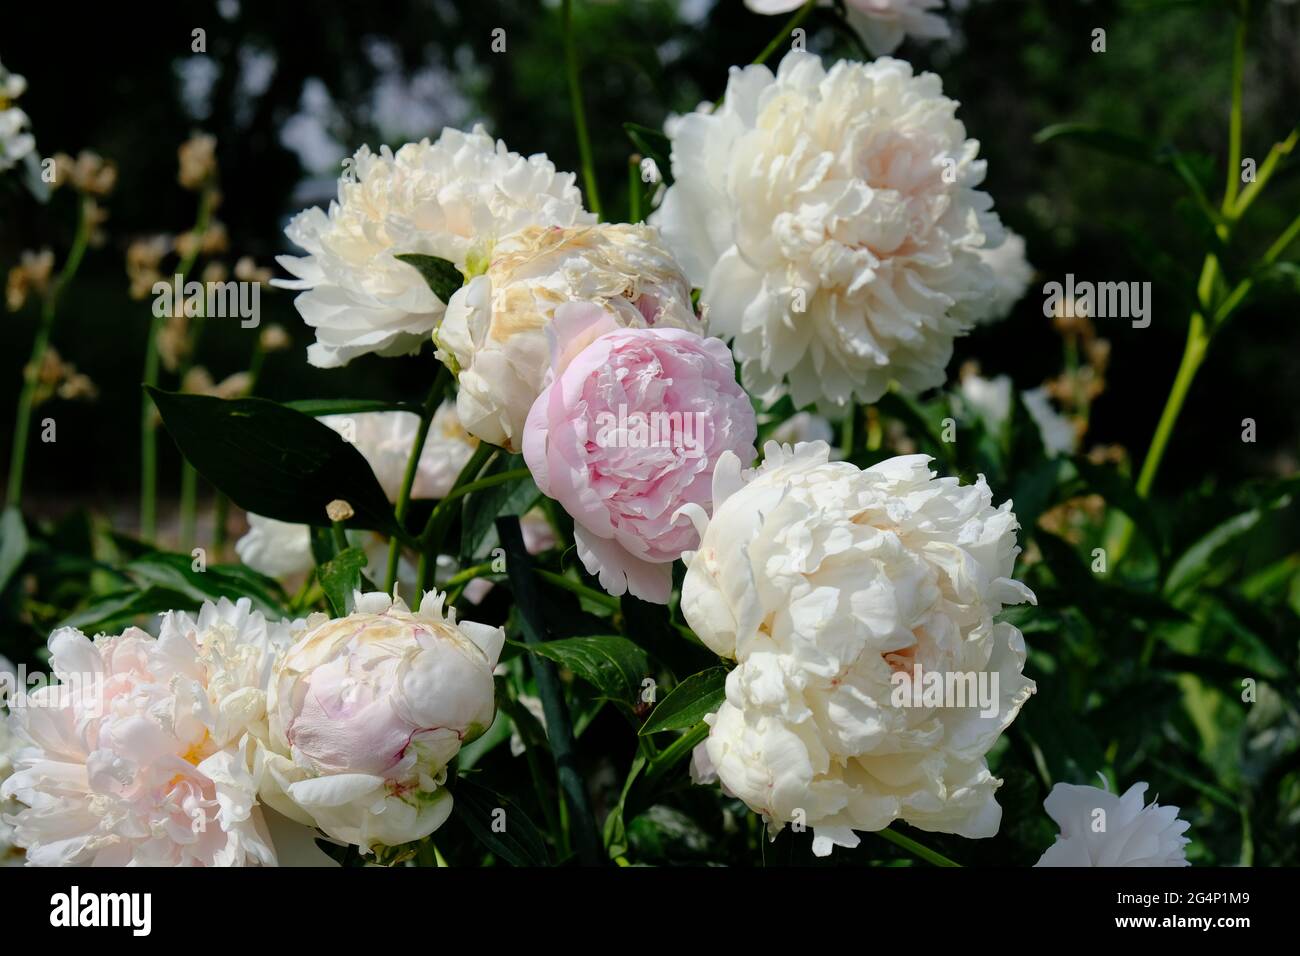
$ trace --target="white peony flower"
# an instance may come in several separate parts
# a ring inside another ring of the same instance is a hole
[[[1057,783],[1043,804],[1049,815],[1060,827],[1060,834],[1035,867],[1177,867],[1188,866],[1184,848],[1191,842],[1184,834],[1190,824],[1178,818],[1179,807],[1143,803],[1147,784],[1139,781],[1121,796],[1102,788]]]
[[[864,471],[847,462],[831,462],[824,442],[784,448],[769,442],[761,467],[744,475],[735,456],[721,461],[714,475],[714,517],[691,513],[704,528],[699,550],[689,557],[680,606],[689,624],[710,649],[739,663],[726,680],[726,701],[710,719],[707,756],[723,785],[777,828],[796,820],[815,830],[814,853],[827,856],[833,845],[857,846],[855,830],[878,831],[898,818],[923,829],[983,838],[997,833],[1001,813],[985,756],[1036,687],[1021,673],[1027,651],[1017,628],[993,620],[1005,605],[1035,600],[1031,591],[1013,578],[1017,522],[1008,502],[995,509],[983,478],[972,486],[932,475],[924,455],[892,458]],[[932,698],[929,685],[938,674],[952,689]]]
[[[396,355],[415,351],[437,324],[445,309],[416,269],[394,257],[414,253],[446,258],[464,273],[472,252],[482,255],[494,241],[528,225],[565,226],[595,221],[585,212],[572,173],[559,173],[544,154],[521,157],[477,126],[469,133],[446,128],[436,142],[409,143],[394,153],[384,146],[377,156],[364,146],[358,150],[339,182],[339,197],[327,213],[316,207],[298,214],[285,232],[308,256],[281,256],[277,261],[296,278],[272,282],[279,287],[305,290],[294,301],[305,322],[316,329],[317,341],[307,351],[311,365],[336,368],[363,354]]]
[[[976,322],[986,324],[1005,319],[1027,291],[1034,275],[1034,269],[1027,259],[1025,239],[1011,230],[1005,230],[1005,240],[994,248],[980,249],[980,255],[995,277],[995,288],[982,307],[976,307],[973,316]]]
[[[909,393],[942,384],[954,337],[966,332],[995,290],[995,277],[980,253],[1003,242],[1003,231],[988,195],[978,190],[986,168],[935,74],[914,75],[908,63],[886,58],[868,64],[840,61],[827,71],[816,56],[794,50],[784,57],[775,76],[764,66],[733,67],[721,109],[678,117],[668,124],[675,180],[652,219],[701,293],[710,332],[731,339],[747,388],[771,398],[785,381],[797,408],[815,402],[840,410],[853,398],[874,403],[894,381]]]
[[[962,376],[959,392],[963,403],[983,421],[985,430],[996,436],[1004,430],[1010,418],[1014,391],[1013,383],[1007,375],[1000,375],[987,379],[972,373]],[[1078,430],[1070,419],[1056,410],[1045,389],[1040,387],[1022,392],[1021,398],[1027,412],[1037,428],[1047,456],[1072,455],[1077,451],[1079,440]]]
[[[419,425],[419,416],[411,412],[389,411],[320,416],[319,420],[353,443],[369,464],[390,501],[396,502]],[[412,499],[442,498],[447,494],[478,443],[462,429],[453,400],[448,400],[435,413],[419,460],[411,494]],[[283,578],[307,572],[313,565],[309,526],[283,522],[249,512],[249,531],[234,544],[241,562],[271,577]],[[358,539],[368,552],[375,551],[374,567],[383,568],[386,562],[387,540],[373,534]]]
[[[849,21],[862,35],[864,41],[871,53],[876,56],[891,53],[899,47],[906,35],[922,39],[939,39],[948,37],[950,33],[947,23],[939,16],[928,11],[942,9],[942,0],[846,0]],[[746,6],[752,11],[762,14],[780,14],[792,12],[803,4],[804,0],[745,0]]]
[[[443,611],[444,595],[427,592],[418,612],[411,612],[403,602],[381,593],[356,594],[356,611],[341,620],[314,614],[306,631],[278,662],[270,691],[270,732],[257,752],[257,770],[263,799],[273,808],[300,823],[317,826],[329,836],[368,849],[420,840],[438,828],[451,812],[452,797],[445,787],[447,765],[464,745],[490,727],[494,716],[493,670],[505,641],[503,629],[456,620],[455,610]]]
[[[15,798],[23,807],[9,818],[15,842],[27,850],[28,865],[274,865],[278,859],[257,803],[252,758],[253,734],[264,733],[266,686],[276,654],[293,640],[290,623],[269,623],[243,599],[234,604],[224,600],[204,604],[196,618],[177,611],[164,615],[158,639],[137,628],[90,639],[72,627],[56,630],[49,639],[52,669],[60,681],[33,692],[10,714],[12,728],[24,745],[14,757],[14,772],[0,788],[0,798]]]
[[[20,805],[11,798],[0,798],[0,867],[22,865],[25,857],[22,849],[15,844],[12,825],[5,819],[20,810]],[[9,719],[4,710],[0,708],[0,786],[13,773],[13,758],[20,743],[9,728]],[[0,654],[0,680],[16,681],[16,673],[11,663]],[[6,684],[7,688],[15,684]]]
[[[826,418],[807,412],[797,412],[773,429],[769,436],[769,440],[782,445],[793,445],[816,441],[821,441],[831,445],[834,441],[834,431],[831,424]]]
[[[12,168],[35,149],[35,140],[28,130],[29,118],[23,110],[11,104],[26,90],[26,79],[21,75],[10,73],[0,63],[0,173]]]
[[[1073,422],[1056,410],[1045,388],[1039,387],[1022,393],[1022,399],[1026,410],[1037,425],[1044,448],[1049,456],[1072,455],[1077,451],[1079,442],[1079,433]]]
[[[599,305],[620,327],[671,327],[703,332],[692,306],[690,284],[655,229],[644,225],[604,224],[560,229],[527,228],[496,245],[485,275],[477,276],[452,296],[444,321],[436,333],[438,356],[459,374],[458,410],[465,430],[481,439],[518,452],[524,423],[551,370],[551,348],[548,333],[557,306],[578,300]]]

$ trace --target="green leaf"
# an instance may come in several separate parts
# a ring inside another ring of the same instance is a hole
[[[365,458],[339,434],[307,415],[271,401],[254,398],[227,400],[207,396],[170,393],[146,386],[181,453],[204,477],[242,509],[285,522],[323,526],[329,524],[325,508],[334,499],[346,500],[355,513],[346,526],[401,536],[389,502]]]
[[[71,627],[92,633],[108,630],[115,624],[128,623],[143,615],[150,615],[172,610],[192,609],[198,605],[189,595],[163,587],[149,587],[142,590],[132,588],[111,593],[100,598],[94,603],[59,622],[61,627]]]
[[[571,670],[596,688],[605,699],[634,708],[639,700],[642,681],[650,672],[646,653],[637,645],[623,637],[612,635],[567,638],[520,646]]]
[[[422,413],[422,408],[417,404],[366,399],[303,399],[282,403],[286,406],[311,417],[340,414],[359,414],[390,411],[407,411],[417,415]]]
[[[503,515],[522,516],[536,504],[542,495],[530,476],[518,480],[488,487],[465,496],[461,517],[460,555],[463,564],[471,562],[495,541],[494,522],[496,517]],[[525,467],[522,456],[500,454],[476,477],[481,478]]]
[[[464,276],[450,261],[433,256],[418,254],[402,254],[394,257],[411,265],[419,271],[431,290],[443,303],[447,303],[452,295],[464,284]]]
[[[1157,150],[1146,140],[1095,124],[1080,122],[1064,122],[1051,125],[1042,129],[1033,137],[1035,144],[1041,145],[1060,140],[1066,140],[1111,155],[1152,165],[1158,163]]]
[[[334,558],[319,566],[317,570],[317,578],[335,615],[341,617],[351,613],[354,592],[361,589],[363,572],[368,562],[367,554],[361,548],[349,547],[338,553]]]
[[[641,736],[663,731],[688,729],[698,723],[707,715],[716,711],[725,698],[725,682],[728,670],[720,665],[695,674],[678,684],[656,708],[639,731]]]
[[[1256,508],[1232,517],[1221,523],[1186,550],[1172,566],[1165,587],[1165,592],[1172,595],[1197,582],[1211,570],[1211,563],[1220,549],[1249,533],[1259,524],[1264,515],[1264,509]]]
[[[194,570],[191,556],[154,551],[129,563],[125,569],[143,587],[158,586],[186,595],[196,603],[225,597],[233,602],[248,596],[255,609],[272,618],[279,618],[285,615],[286,596],[275,581],[241,565],[226,566],[212,565],[201,571]]]
[[[505,797],[462,776],[458,778],[453,789],[455,814],[473,836],[503,862],[516,867],[551,865],[544,837],[524,811]]]
[[[22,564],[28,552],[29,541],[21,513],[16,507],[7,507],[0,516],[0,594],[4,591],[12,577]]]

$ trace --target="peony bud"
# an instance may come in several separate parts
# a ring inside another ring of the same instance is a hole
[[[465,744],[483,733],[494,719],[493,671],[504,642],[503,629],[457,620],[451,608],[444,614],[443,595],[427,592],[418,612],[411,612],[401,600],[382,593],[356,594],[356,612],[333,621],[320,615],[308,621],[308,630],[280,660],[270,686],[270,736],[257,761],[264,801],[297,821],[316,825],[332,837],[367,848],[418,841],[436,830],[450,814],[452,799],[445,786],[447,765]]]

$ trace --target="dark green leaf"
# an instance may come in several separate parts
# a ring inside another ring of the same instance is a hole
[[[339,434],[307,415],[270,401],[253,398],[226,400],[206,396],[171,393],[147,387],[166,426],[185,458],[211,483],[242,509],[289,523],[327,525],[326,505],[337,498],[347,502],[355,512],[347,527],[378,530],[390,535],[399,533],[390,503],[364,457]]]
[[[421,406],[411,403],[364,399],[303,399],[282,403],[287,407],[313,417],[338,414],[359,414],[390,411],[407,411],[418,415],[422,413]]]
[[[334,558],[318,567],[317,578],[335,615],[340,617],[351,613],[354,592],[361,589],[363,572],[368,562],[367,554],[360,548],[350,547],[337,554]]]
[[[625,132],[641,154],[654,160],[665,183],[671,186],[673,179],[671,165],[671,143],[668,137],[661,131],[635,123],[627,122],[623,124]]]
[[[1110,506],[1124,513],[1144,535],[1158,557],[1163,555],[1165,544],[1165,535],[1147,501],[1139,496],[1131,480],[1116,469],[1095,464],[1083,457],[1076,457],[1073,463],[1081,478],[1089,490],[1101,495]]]
[[[475,838],[503,862],[515,867],[534,866],[548,866],[550,861],[544,837],[524,811],[505,797],[462,776],[458,778],[454,787],[454,807],[457,817]]]
[[[183,593],[162,587],[149,587],[143,590],[133,588],[105,595],[89,606],[73,614],[61,622],[60,626],[75,628],[92,633],[111,629],[112,625],[130,622],[143,615],[150,615],[172,610],[184,610],[196,608],[200,602]]]
[[[153,552],[131,562],[124,569],[142,585],[163,587],[186,595],[196,603],[225,597],[233,602],[247,596],[256,610],[276,619],[284,616],[285,595],[274,581],[243,566],[211,566],[202,571],[195,570],[193,558],[186,555]]]
[[[518,480],[497,485],[466,495],[462,507],[460,553],[462,562],[469,563],[482,554],[495,542],[494,519],[502,515],[522,516],[536,504],[541,494],[530,476]],[[525,467],[522,456],[499,454],[477,477],[482,478]]]
[[[644,651],[626,638],[611,635],[568,638],[525,645],[526,650],[551,660],[568,669],[595,687],[604,698],[634,708],[639,700],[642,680],[649,674],[648,660]]]
[[[656,708],[639,732],[643,735],[672,730],[685,730],[695,725],[707,715],[716,711],[725,698],[726,668],[719,666],[695,674],[678,684]]]
[[[450,261],[432,256],[412,253],[394,256],[399,260],[408,263],[418,270],[432,291],[443,303],[447,303],[452,295],[464,284],[464,278],[461,273]]]

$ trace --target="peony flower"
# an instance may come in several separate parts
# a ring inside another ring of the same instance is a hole
[[[1191,841],[1183,835],[1190,825],[1178,817],[1179,807],[1143,804],[1147,783],[1134,783],[1121,797],[1104,788],[1057,783],[1043,804],[1049,815],[1062,830],[1054,843],[1043,855],[1035,867],[1174,867],[1189,866],[1184,849]]]
[[[402,601],[381,593],[356,594],[356,611],[341,620],[314,614],[305,632],[277,664],[270,691],[270,733],[258,751],[257,764],[262,796],[269,805],[300,823],[318,826],[329,836],[368,849],[420,840],[441,826],[451,811],[452,797],[445,787],[447,766],[461,748],[491,726],[494,716],[493,670],[505,641],[503,629],[456,620],[455,609],[443,610],[444,595],[427,592],[418,612],[411,612]]]
[[[474,278],[451,298],[445,320],[437,332],[438,356],[459,374],[458,411],[468,432],[484,440],[518,452],[525,418],[545,383],[550,357],[547,330],[558,305],[578,300],[598,304],[619,326],[703,329],[692,308],[690,285],[655,230],[647,226],[619,224],[561,229],[528,228],[496,246],[485,274]]]
[[[1004,241],[996,247],[981,249],[980,256],[993,273],[995,281],[994,289],[982,308],[976,308],[973,315],[976,322],[986,324],[1007,318],[1016,304],[1024,297],[1034,276],[1034,269],[1026,257],[1026,241],[1018,234],[1006,228]]]
[[[327,213],[316,207],[296,215],[285,232],[290,239],[309,253],[303,257],[281,256],[277,260],[295,279],[272,281],[274,286],[304,290],[294,301],[305,322],[316,330],[317,342],[308,348],[309,363],[321,367],[339,367],[364,354],[396,355],[416,351],[442,317],[444,307],[415,268],[395,256],[420,253],[448,260],[464,273],[473,249],[480,255],[496,240],[529,225],[566,226],[595,221],[584,209],[572,173],[558,173],[544,154],[521,157],[477,126],[469,133],[445,128],[437,141],[406,144],[394,153],[384,146],[377,156],[363,146],[351,160],[339,182],[339,197]]]
[[[911,36],[921,39],[941,39],[950,36],[948,25],[941,17],[928,11],[942,8],[942,0],[846,0],[849,22],[860,32],[869,51],[876,56],[892,53],[900,46],[905,36]],[[804,0],[745,0],[746,6],[757,14],[780,14],[792,12],[803,4]]]
[[[830,422],[823,417],[806,412],[798,412],[787,419],[770,432],[769,439],[779,444],[788,444],[792,445],[815,441],[822,441],[830,445],[834,443],[834,432]]]
[[[963,486],[956,478],[936,478],[921,455],[892,458],[863,471],[848,462],[830,462],[828,446],[820,442],[790,448],[768,443],[762,467],[742,475],[739,460],[724,453],[714,474],[712,520],[699,509],[687,509],[704,528],[699,548],[687,561],[681,604],[685,618],[703,642],[718,654],[738,661],[726,680],[726,699],[710,720],[706,757],[724,786],[778,829],[790,822],[814,828],[813,852],[824,857],[834,845],[857,846],[856,831],[878,831],[899,818],[918,828],[977,838],[996,834],[1001,814],[986,755],[1036,687],[1021,673],[1027,651],[1017,628],[993,620],[1005,605],[1035,600],[1031,591],[1013,578],[1017,522],[1008,502],[995,509],[985,481]]]
[[[243,599],[234,604],[224,599],[203,605],[196,618],[176,611],[164,615],[158,639],[137,628],[91,639],[73,628],[57,629],[49,639],[52,668],[59,681],[32,692],[14,708],[9,721],[23,745],[13,759],[14,771],[0,789],[0,798],[17,800],[23,807],[9,818],[15,842],[26,849],[29,865],[274,865],[278,858],[258,806],[252,760],[252,735],[264,732],[266,685],[276,653],[292,641],[292,625],[268,622]]]
[[[1049,457],[1074,454],[1078,449],[1080,434],[1073,421],[1056,410],[1045,388],[1041,387],[1022,392],[1021,396],[1026,410],[1037,426],[1044,449]]]
[[[26,90],[26,79],[22,75],[10,73],[0,63],[0,174],[14,167],[35,149],[35,139],[28,131],[30,119],[23,110],[13,104]]]
[[[955,337],[967,332],[996,287],[993,273],[981,253],[1002,243],[1003,231],[989,197],[978,189],[986,169],[935,74],[914,75],[908,63],[886,58],[868,64],[840,61],[827,71],[816,56],[794,50],[784,57],[775,76],[764,65],[733,68],[721,108],[677,118],[668,124],[675,180],[653,218],[694,284],[701,287],[710,332],[732,341],[747,389],[774,398],[785,381],[797,408],[815,402],[840,411],[853,399],[874,403],[894,381],[909,393],[941,384]]]
[[[390,411],[321,416],[318,420],[352,442],[369,464],[390,501],[396,502],[419,425],[419,416],[411,412]],[[453,401],[447,400],[435,413],[418,463],[411,493],[412,499],[442,498],[447,494],[478,443],[462,429]],[[309,526],[283,522],[249,513],[249,531],[236,542],[236,551],[243,564],[277,579],[309,571],[313,564]],[[386,561],[387,540],[373,542],[368,536],[365,543],[372,544],[379,556],[374,565],[381,569]]]
[[[755,416],[749,399],[736,383],[731,355],[724,343],[676,328],[623,329],[598,305],[573,303],[557,308],[553,329],[557,353],[555,379],[535,401],[524,428],[523,455],[540,490],[560,502],[575,521],[575,546],[584,565],[611,595],[630,593],[649,602],[668,603],[674,561],[697,543],[692,523],[676,514],[683,505],[710,507],[711,474],[720,455],[729,452],[749,461],[754,457]]]

